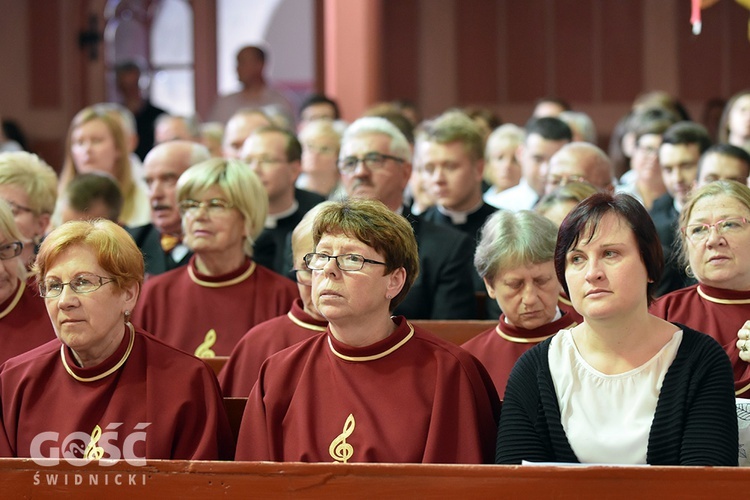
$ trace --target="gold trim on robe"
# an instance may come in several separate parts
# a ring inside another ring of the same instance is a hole
[[[696,289],[697,293],[704,299],[710,302],[721,304],[750,304],[750,299],[721,299],[714,297],[710,296],[703,291],[699,284]]]
[[[80,382],[93,382],[104,378],[119,370],[124,364],[128,358],[133,348],[135,337],[135,332],[132,323],[128,322],[125,324],[129,327],[130,333],[130,338],[128,346],[122,358],[110,369],[98,375],[91,377],[81,377],[75,374],[68,364],[65,355],[65,351],[66,345],[62,343],[60,351],[63,365],[68,374],[76,380]]]
[[[18,289],[15,296],[9,305],[6,309],[0,312],[0,319],[1,319],[11,313],[20,300],[25,290],[26,286],[26,282],[19,279],[19,284]]]
[[[190,264],[187,267],[187,271],[190,278],[193,282],[201,286],[209,288],[220,288],[235,285],[249,278],[253,273],[256,267],[256,263],[252,260],[247,270],[240,275],[232,279],[221,282],[212,282],[203,280],[197,277]]]
[[[290,310],[287,314],[287,317],[296,325],[309,330],[323,332],[327,331],[327,327],[307,323],[294,316]]]
[[[330,348],[334,355],[347,361],[360,362],[370,361],[380,359],[392,353],[404,345],[414,336],[414,326],[407,322],[410,330],[408,334],[399,342],[384,352],[368,356],[349,356],[338,352],[334,347],[330,337],[330,335],[327,340]]]

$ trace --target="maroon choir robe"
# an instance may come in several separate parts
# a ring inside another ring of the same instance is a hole
[[[148,459],[189,459],[194,460],[231,459],[233,455],[233,436],[225,413],[218,383],[210,368],[203,362],[161,342],[143,331],[126,329],[123,340],[111,356],[95,367],[79,368],[69,350],[56,339],[6,362],[0,372],[0,401],[2,405],[2,432],[0,436],[0,456],[8,457]]]
[[[27,283],[19,279],[19,285],[15,293],[0,305],[0,364],[11,358],[52,340],[56,337],[52,324],[47,313],[44,301],[38,294],[36,288],[31,281]]]
[[[679,323],[709,335],[720,343],[732,362],[734,374],[736,396],[750,397],[750,364],[740,359],[739,350],[736,346],[738,331],[750,317],[750,291],[734,291],[714,288],[701,283],[671,292],[657,299],[650,308],[651,313],[670,322]]]
[[[250,394],[238,437],[237,460],[260,460],[316,462],[481,463],[493,463],[495,454],[496,418],[499,414],[499,400],[491,380],[481,364],[466,351],[408,323],[404,317],[393,318],[397,328],[388,338],[366,347],[355,348],[337,341],[329,331],[282,351],[267,359]]]
[[[232,273],[220,276],[201,275],[195,268],[195,255],[187,265],[150,278],[145,284],[134,313],[133,323],[169,344],[198,357],[228,356],[245,333],[255,325],[285,313],[290,309],[294,300],[299,297],[296,283],[248,259],[242,267]]]
[[[498,393],[502,397],[504,393],[509,375],[515,363],[522,354],[537,344],[555,334],[562,329],[569,329],[580,323],[580,317],[563,311],[562,317],[557,320],[532,330],[512,326],[505,321],[505,314],[501,315],[498,325],[480,334],[460,346],[480,360],[491,376]]]
[[[247,397],[256,381],[262,364],[271,355],[304,340],[326,331],[327,321],[315,319],[304,311],[301,299],[297,299],[288,313],[255,326],[243,337],[232,352],[231,356],[219,375],[219,382],[225,397]]]

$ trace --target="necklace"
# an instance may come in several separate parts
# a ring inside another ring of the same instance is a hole
[[[134,344],[135,334],[133,325],[129,321],[125,324],[129,327],[130,333],[130,337],[129,344],[122,358],[110,369],[98,375],[91,377],[81,377],[74,373],[74,372],[68,364],[64,352],[65,344],[61,344],[61,354],[63,366],[69,375],[79,382],[93,382],[104,378],[115,372],[121,368],[128,358],[132,350]]]

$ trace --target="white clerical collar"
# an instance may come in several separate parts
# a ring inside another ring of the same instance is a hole
[[[295,199],[289,209],[273,214],[268,214],[265,221],[264,227],[269,229],[273,229],[277,227],[278,220],[288,217],[295,213],[299,209],[299,204],[296,199]]]
[[[484,201],[481,197],[478,204],[469,210],[467,211],[457,211],[451,210],[440,205],[437,205],[437,210],[444,215],[450,218],[454,225],[465,224],[467,221],[468,216],[474,213],[480,209],[484,205]]]

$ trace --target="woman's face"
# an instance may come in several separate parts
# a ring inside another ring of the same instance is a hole
[[[487,160],[487,167],[491,171],[490,175],[499,190],[507,189],[516,185],[520,182],[521,176],[521,167],[516,157],[517,143],[507,140],[500,140],[492,147],[490,156]]]
[[[134,284],[125,290],[118,288],[115,283],[108,283],[89,293],[76,293],[67,283],[59,296],[45,299],[47,310],[58,338],[75,352],[84,363],[88,360],[102,361],[117,348],[124,332],[124,311],[132,311],[135,305],[138,293],[138,285]],[[45,282],[68,283],[83,273],[87,273],[105,278],[113,277],[99,265],[96,253],[87,245],[73,245],[65,250],[57,257],[44,275]]]
[[[312,288],[313,303],[320,313],[332,324],[343,324],[348,321],[353,320],[359,323],[366,322],[369,315],[374,318],[389,314],[390,297],[396,296],[403,286],[403,269],[396,270],[384,276],[384,266],[376,264],[366,263],[360,271],[343,271],[338,268],[335,259],[330,259],[322,270],[313,271]],[[380,262],[385,262],[385,258],[369,246],[354,238],[339,234],[324,234],[316,247],[315,252],[333,256],[348,254],[359,254],[366,258]]]
[[[728,125],[731,135],[745,139],[750,139],[750,94],[746,94],[738,98],[734,103],[728,117]]]
[[[19,284],[19,278],[24,266],[20,255],[7,259],[0,259],[0,305],[7,300],[17,291]],[[2,232],[0,232],[0,250],[11,251],[11,249],[5,249],[5,247],[14,242]]]
[[[246,235],[244,218],[238,208],[203,208],[187,211],[183,216],[184,242],[196,255],[221,253],[229,251],[242,251]],[[219,200],[229,203],[224,191],[216,185],[190,198],[198,202],[208,202],[212,200]]]
[[[115,140],[106,123],[98,119],[93,119],[75,128],[71,136],[71,152],[77,173],[104,172],[117,177],[116,163],[121,153],[117,150]]]
[[[510,323],[517,327],[531,330],[552,322],[556,314],[558,298],[562,289],[557,279],[553,260],[544,263],[518,267],[498,273],[493,282],[484,281],[489,295],[496,301]]]
[[[647,287],[649,277],[633,232],[625,220],[614,214],[608,213],[600,221],[593,237],[584,234],[575,246],[567,251],[566,257],[565,276],[573,306],[587,321],[618,318],[623,318],[640,310],[647,312]]]
[[[719,288],[735,290],[750,290],[750,225],[741,223],[735,227],[733,225],[725,226],[726,230],[719,232],[718,226],[710,227],[704,237],[687,238],[686,244],[691,268],[699,282]],[[694,205],[687,223],[686,234],[695,233],[693,224],[715,224],[719,221],[731,218],[744,218],[750,221],[750,209],[730,195],[723,194],[701,198]]]
[[[17,226],[24,239],[24,247],[22,255],[23,260],[26,264],[34,260],[34,242],[43,235],[48,224],[50,218],[48,214],[37,215],[30,207],[30,202],[29,197],[25,190],[18,186],[10,184],[0,185],[0,199],[6,201],[10,206]]]

